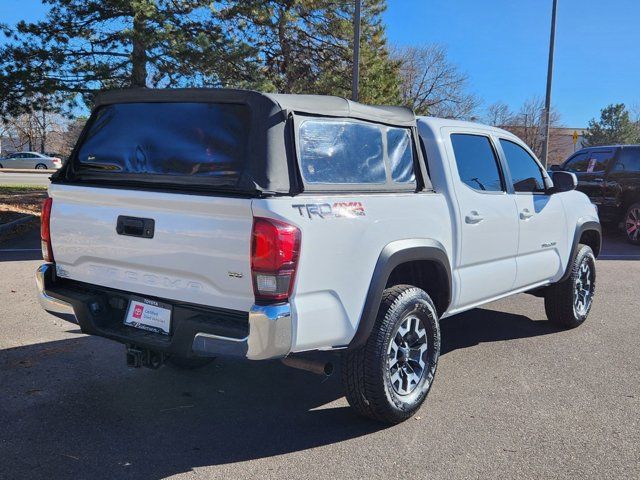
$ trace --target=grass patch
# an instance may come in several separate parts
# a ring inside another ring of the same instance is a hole
[[[20,185],[0,185],[0,195],[12,195],[19,194],[25,192],[42,191],[46,191],[47,186],[43,185],[30,185],[22,184]]]

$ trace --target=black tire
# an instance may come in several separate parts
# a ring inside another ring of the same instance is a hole
[[[440,330],[436,309],[429,295],[421,289],[407,285],[398,285],[385,290],[373,329],[365,345],[357,349],[344,351],[342,362],[342,377],[343,385],[348,402],[360,415],[390,424],[397,424],[411,417],[421,406],[428,394],[434,378],[440,351]],[[396,374],[405,379],[400,370],[409,366],[413,373],[421,370],[420,377],[409,393],[401,394],[397,390],[403,388],[403,379],[392,383],[392,377]],[[411,330],[406,335],[411,337],[403,337],[398,330],[404,324],[413,324],[415,318],[419,319],[415,330],[425,329],[424,351],[420,354],[414,351],[422,338],[416,334],[410,336]],[[396,348],[395,365],[400,365],[402,361],[398,359],[400,350],[405,351],[404,355],[408,360],[394,370],[390,364],[393,360],[392,351],[392,343],[404,338],[410,338],[403,344],[409,346],[411,338],[416,338],[411,348]],[[410,358],[414,353],[424,364],[424,368],[420,368],[417,362]]]
[[[45,169],[45,170],[49,168],[44,164],[40,163],[35,166],[35,169]]]
[[[625,214],[623,222],[624,230],[628,241],[632,244],[637,246],[640,245],[640,201],[630,205]]]
[[[4,168],[2,164],[0,164],[0,169]]]
[[[185,357],[173,355],[167,359],[167,364],[172,367],[176,369],[183,370],[192,370],[202,368],[214,362],[216,357]]]
[[[554,323],[567,328],[575,328],[582,324],[586,319],[590,311],[595,293],[596,280],[595,257],[591,248],[587,245],[580,244],[570,266],[571,272],[570,276],[565,280],[550,286],[545,293],[545,310],[548,319]],[[588,299],[585,293],[588,288]],[[585,264],[589,271],[585,272]],[[588,284],[584,279],[588,277]]]

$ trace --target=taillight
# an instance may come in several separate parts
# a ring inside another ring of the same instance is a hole
[[[41,218],[41,243],[43,259],[47,262],[53,262],[54,260],[52,249],[50,229],[50,219],[52,204],[52,198],[47,198],[42,205]]]
[[[52,162],[56,164],[60,164],[62,163],[60,158],[54,158],[53,157]]]
[[[274,301],[286,300],[290,295],[294,283],[301,243],[301,232],[297,227],[277,220],[262,218],[254,218],[251,251],[251,263],[254,291],[255,296],[257,300]]]

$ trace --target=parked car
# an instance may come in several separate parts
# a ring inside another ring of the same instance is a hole
[[[222,354],[257,360],[284,358],[287,365],[329,374],[331,365],[303,355],[310,351],[335,351],[342,354],[342,378],[347,399],[358,413],[384,422],[397,423],[413,415],[426,398],[434,378],[441,345],[439,320],[509,295],[526,291],[544,298],[547,318],[564,327],[577,327],[585,321],[592,306],[601,236],[597,210],[584,194],[575,191],[575,174],[557,171],[551,180],[529,148],[511,133],[496,128],[452,120],[416,117],[408,108],[366,106],[336,97],[268,94],[234,90],[143,90],[102,94],[72,157],[52,179],[42,217],[43,263],[36,275],[42,306],[51,312],[71,306],[83,332],[125,343],[128,365],[157,367],[166,361],[182,367],[199,366]]]
[[[617,145],[584,148],[576,152],[561,165],[551,170],[562,170],[575,173],[578,179],[578,189],[588,195],[593,203],[598,206],[600,217],[603,222],[622,223],[628,240],[635,245],[640,245],[640,145]]]
[[[31,169],[51,169],[56,170],[62,167],[62,162],[60,158],[37,152],[16,152],[0,159],[0,168]]]

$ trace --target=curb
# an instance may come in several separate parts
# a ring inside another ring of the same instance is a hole
[[[20,169],[2,168],[1,170],[0,168],[0,173],[28,173],[47,174],[51,175],[57,171],[57,169]]]
[[[14,228],[22,224],[26,223],[37,217],[34,215],[26,215],[26,216],[5,224],[0,225],[0,234],[4,234],[12,232]]]

